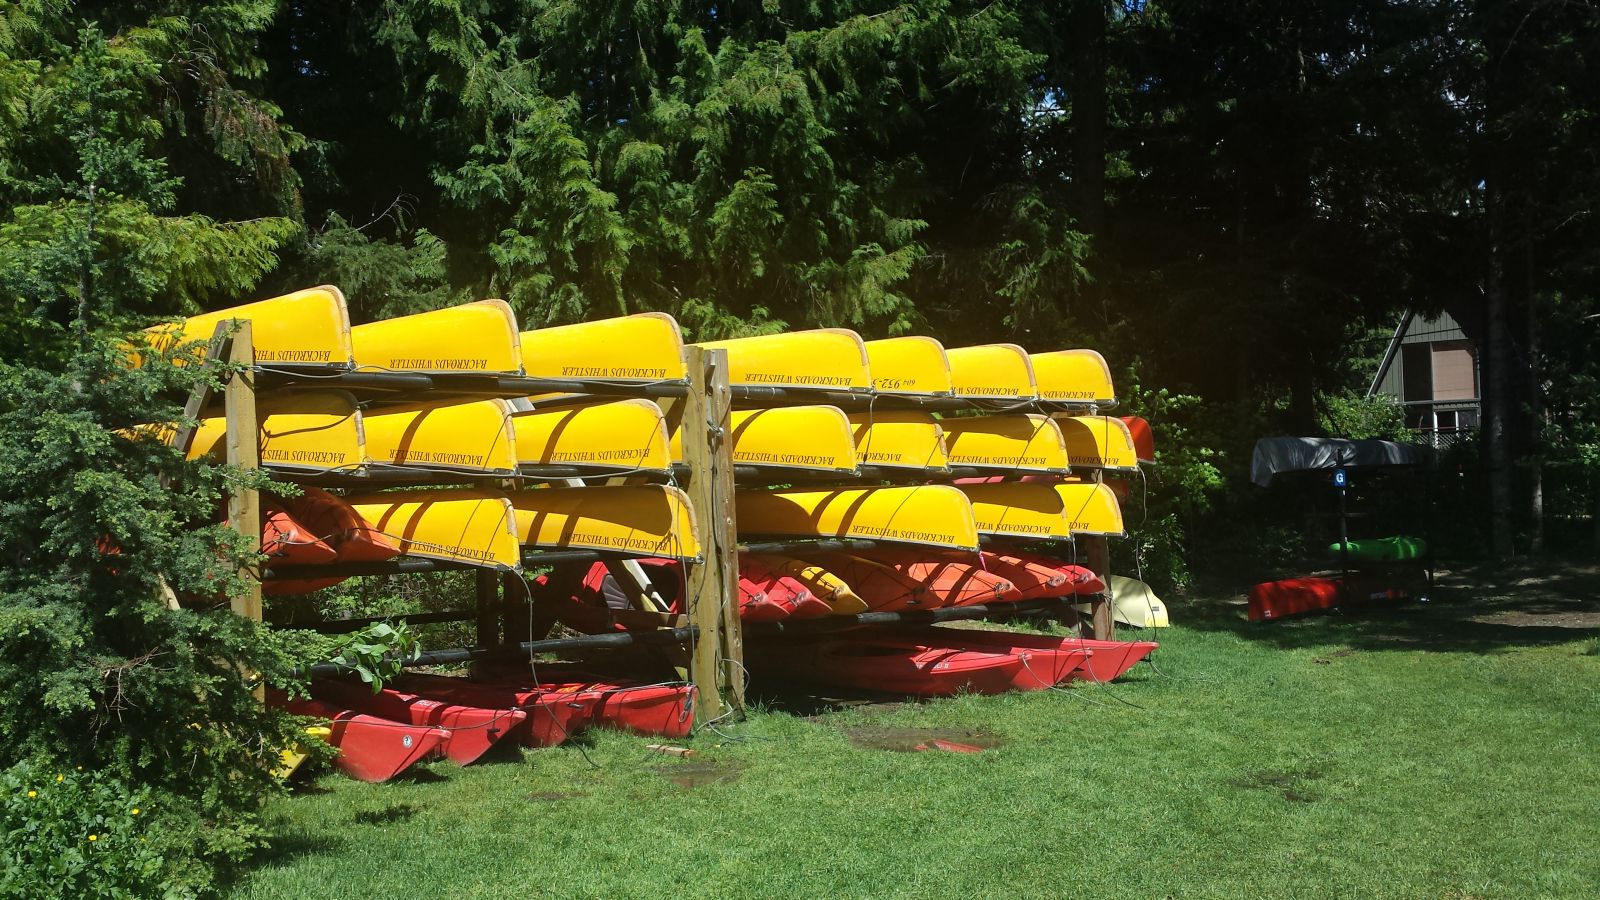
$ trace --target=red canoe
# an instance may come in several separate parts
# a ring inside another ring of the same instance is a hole
[[[1022,670],[1024,661],[1019,655],[996,649],[975,650],[946,647],[922,646],[900,640],[877,641],[866,635],[814,640],[787,640],[770,642],[753,647],[747,661],[754,668],[773,675],[840,687],[924,696],[949,696],[963,691],[990,694],[1011,690]]]
[[[963,647],[1042,650],[1085,650],[1091,652],[1077,669],[1069,674],[1073,677],[1103,683],[1113,681],[1146,657],[1160,645],[1156,642],[1140,641],[1127,642],[1094,640],[1082,638],[970,629],[929,628],[912,631],[920,640]],[[928,632],[937,632],[938,637],[928,637]]]
[[[888,565],[848,553],[824,551],[806,551],[797,555],[805,561],[821,567],[844,581],[868,606],[871,611],[882,612],[937,608],[944,605],[941,599],[931,591],[930,587]]]
[[[878,548],[861,553],[863,558],[889,566],[907,578],[924,587],[941,601],[940,606],[969,606],[1021,600],[1021,594],[1011,581],[999,574],[985,569],[977,555],[898,548]]]
[[[397,775],[417,762],[436,754],[452,735],[448,729],[394,721],[376,716],[358,713],[320,700],[289,700],[280,693],[269,691],[269,702],[291,713],[328,720],[331,726],[330,744],[340,751],[333,761],[334,766],[349,776],[365,782],[383,782]]]
[[[1144,463],[1155,463],[1155,442],[1153,432],[1147,420],[1138,416],[1125,416],[1120,419],[1127,426],[1135,447],[1137,461]]]
[[[442,747],[443,753],[454,762],[464,765],[474,762],[502,737],[518,729],[528,715],[525,710],[512,708],[491,708],[440,701],[388,687],[376,693],[362,683],[336,680],[318,680],[311,685],[314,698],[345,708],[395,721],[446,728],[451,734]]]

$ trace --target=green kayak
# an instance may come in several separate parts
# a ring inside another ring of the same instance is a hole
[[[1420,559],[1426,555],[1427,549],[1426,543],[1423,539],[1403,535],[1381,538],[1348,541],[1348,554],[1350,559],[1367,562],[1394,562]],[[1341,556],[1342,547],[1340,542],[1335,542],[1329,545],[1329,553],[1336,558]]]

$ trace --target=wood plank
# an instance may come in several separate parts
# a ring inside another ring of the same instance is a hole
[[[738,556],[731,426],[732,394],[726,351],[714,350],[707,355],[706,382],[713,466],[710,505],[704,512],[697,511],[704,538],[702,544],[708,559],[716,558],[720,573],[719,597],[720,623],[717,633],[722,664],[720,672],[725,703],[741,716],[744,710],[746,675],[738,592]]]
[[[227,432],[227,463],[242,469],[259,469],[259,440],[253,367],[254,357],[251,321],[235,319],[237,329],[234,333],[228,357],[230,362],[247,367],[231,375],[225,390],[225,409]],[[247,545],[259,549],[261,522],[259,491],[241,486],[229,498],[229,526],[246,538]],[[248,589],[231,600],[233,612],[259,622],[262,618],[262,595],[259,566],[253,563],[240,571],[247,579]]]
[[[684,458],[690,472],[686,488],[702,537],[702,558],[686,563],[686,610],[699,635],[691,647],[690,680],[697,686],[696,721],[701,724],[720,718],[726,712],[721,689],[726,680],[720,664],[721,645],[716,635],[722,619],[721,607],[728,579],[715,548],[719,524],[707,515],[716,508],[714,486],[715,463],[712,442],[711,395],[707,381],[709,354],[704,349],[692,345],[686,348],[686,361],[693,384],[679,410]]]
[[[1080,629],[1084,636],[1099,640],[1113,640],[1113,611],[1105,593],[1090,598],[1091,616],[1081,622]],[[1087,567],[1105,582],[1109,591],[1110,556],[1108,539],[1103,536],[1085,536],[1076,537],[1077,542],[1084,552]]]

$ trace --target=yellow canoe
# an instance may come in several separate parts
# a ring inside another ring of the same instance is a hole
[[[678,488],[662,485],[538,489],[515,492],[508,496],[515,508],[520,540],[526,545],[556,549],[587,549],[645,556],[696,558],[702,554],[695,516],[688,499]]]
[[[528,376],[557,379],[588,379],[637,383],[687,380],[681,331],[673,316],[662,313],[641,313],[633,315],[526,331],[521,334],[522,361]]]
[[[459,562],[493,568],[518,569],[522,563],[517,531],[517,516],[510,501],[501,494],[467,490],[412,490],[347,497],[355,511],[376,530],[397,541],[403,555]]]
[[[368,460],[363,438],[363,418],[352,395],[341,391],[308,391],[264,399],[257,406],[258,446],[262,465],[273,469],[313,472],[337,470],[356,471]],[[214,455],[221,459],[226,449],[226,418],[215,417],[201,420],[188,451],[190,459]],[[173,430],[165,426],[162,430],[170,443]]]
[[[1062,404],[1107,409],[1114,407],[1117,402],[1110,369],[1102,355],[1090,349],[1072,349],[1031,355],[1041,399]]]
[[[1037,539],[1069,539],[1071,534],[1064,501],[1053,485],[1012,482],[991,484],[970,484],[958,485],[971,503],[979,532],[984,534]]]
[[[544,466],[568,466],[615,472],[622,471],[666,472],[670,469],[672,460],[664,417],[659,406],[642,398],[616,401],[513,411],[518,459],[525,471]]]
[[[434,374],[522,374],[522,364],[517,324],[509,305],[501,300],[485,300],[357,326],[350,333],[359,368],[386,371],[407,371]]]
[[[949,466],[943,430],[939,420],[929,414],[911,411],[852,412],[848,417],[853,430],[857,455],[862,465],[921,470],[947,471]]]
[[[1127,425],[1119,418],[1104,416],[1072,416],[1058,415],[1054,418],[1064,438],[1071,466],[1082,468],[1131,471],[1138,469],[1138,454],[1132,435]]]
[[[734,385],[837,390],[870,390],[872,384],[867,353],[859,334],[847,329],[830,328],[699,343],[702,348],[727,350],[729,360],[730,383]]]
[[[1115,495],[1108,485],[1092,482],[1073,482],[1054,485],[1063,502],[1070,532],[1074,535],[1125,536],[1125,529],[1121,510]]]
[[[374,462],[403,466],[499,476],[515,475],[518,465],[517,444],[511,418],[511,406],[506,400],[492,399],[475,402],[433,405],[416,410],[375,414],[370,412],[364,418],[367,452]]]
[[[736,493],[737,521],[740,534],[817,538],[863,538],[973,550],[978,546],[978,534],[970,503],[957,488],[940,485],[831,489],[790,489]]]
[[[1014,344],[989,344],[947,349],[946,356],[949,362],[953,391],[956,397],[1010,401],[1029,401],[1039,399],[1032,366],[1026,351]]]
[[[158,325],[143,331],[153,348],[167,352],[180,343],[209,341],[218,323],[232,319],[250,320],[255,364],[266,366],[348,369],[353,365],[352,332],[344,297],[337,287],[326,285],[239,306],[191,317],[183,322]]]
[[[755,410],[735,411],[731,414],[732,460],[735,464],[772,468],[852,474],[857,470],[856,446],[849,422],[842,411],[832,406],[797,406]],[[681,435],[673,433],[673,459],[682,459]]]
[[[762,565],[776,574],[792,578],[808,589],[811,593],[831,606],[833,615],[853,615],[868,611],[869,606],[845,581],[824,568],[796,558],[773,554],[747,554],[743,557]]]
[[[941,422],[950,465],[1009,471],[1060,474],[1067,472],[1069,463],[1068,447],[1057,424],[1048,416],[1033,414],[944,418]]]
[[[894,395],[949,395],[952,391],[951,371],[943,345],[933,338],[918,335],[865,342],[864,346],[868,355],[874,390],[880,393]]]

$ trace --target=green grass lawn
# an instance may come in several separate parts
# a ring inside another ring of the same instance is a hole
[[[1356,896],[1451,897],[1600,896],[1600,662],[1593,624],[1569,618],[1554,626],[1515,610],[1532,603],[1522,585],[1487,600],[1458,586],[1432,605],[1362,618],[1319,617],[1252,627],[1223,602],[1172,604],[1182,625],[1162,631],[1155,666],[1141,665],[1115,686],[904,704],[754,710],[746,722],[695,738],[699,759],[676,760],[648,752],[647,739],[606,732],[581,747],[518,752],[467,769],[438,762],[398,782],[368,786],[327,774],[271,808],[278,838],[234,889],[234,897],[448,898],[558,896],[980,896]],[[984,729],[1005,742],[983,754],[912,753],[857,747],[845,731],[859,725]],[[711,767],[714,775],[687,789],[666,776]]]

